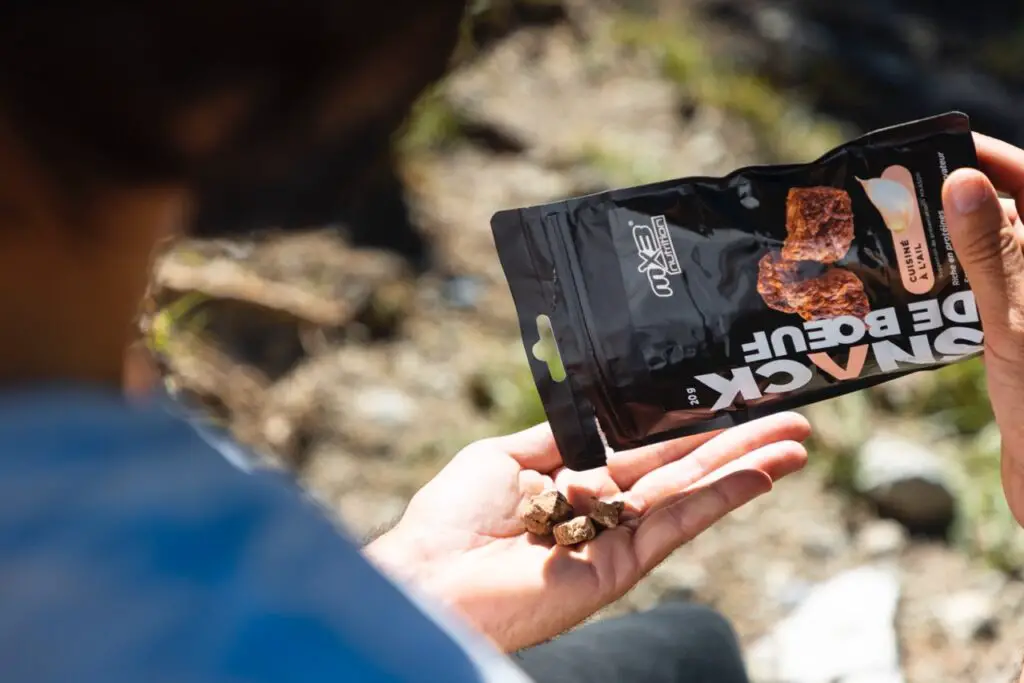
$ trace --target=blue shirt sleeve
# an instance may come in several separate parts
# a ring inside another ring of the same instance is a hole
[[[465,642],[374,569],[316,506],[304,498],[290,478],[263,470],[244,471],[222,457],[186,423],[163,410],[131,408],[115,397],[94,393],[42,392],[0,397],[0,679],[6,683],[86,682],[107,683],[169,682],[334,683],[525,681],[507,660],[475,641]]]

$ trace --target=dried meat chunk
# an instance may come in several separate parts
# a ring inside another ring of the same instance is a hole
[[[797,314],[806,320],[851,315],[862,319],[870,310],[870,304],[862,282],[854,273],[842,268],[832,267],[818,273],[809,273],[805,262],[787,261],[777,250],[764,255],[759,262],[757,289],[765,303],[772,309],[791,314]]]
[[[601,528],[608,529],[613,529],[617,527],[625,506],[623,501],[614,501],[608,502],[593,498],[591,502],[591,510],[588,516]]]
[[[784,260],[779,252],[769,252],[760,259],[757,283],[757,290],[766,304],[771,308],[786,313],[797,313],[796,309],[789,305],[786,294],[787,288],[796,283],[799,279],[798,262]]]
[[[571,546],[586,542],[595,538],[597,534],[597,528],[594,523],[589,517],[583,516],[578,516],[568,521],[555,525],[553,529],[553,533],[556,544],[560,546]]]
[[[782,257],[792,261],[817,261],[823,263],[833,263],[844,257],[852,245],[854,234],[854,222],[851,197],[845,190],[831,187],[790,188],[787,196],[786,213],[787,238],[782,249]]]
[[[785,291],[787,303],[805,320],[851,316],[863,319],[870,311],[870,303],[865,291],[863,283],[853,272],[842,268],[831,268],[821,276],[790,285]]]
[[[542,536],[551,534],[554,525],[572,518],[573,510],[566,498],[558,491],[551,488],[524,501],[520,515],[525,527],[531,533]]]

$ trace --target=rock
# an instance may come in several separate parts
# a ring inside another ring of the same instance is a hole
[[[392,427],[401,427],[410,423],[416,415],[416,402],[409,396],[400,390],[388,388],[365,389],[358,394],[354,403],[360,418],[381,426]]]
[[[562,546],[571,546],[591,540],[596,537],[597,530],[593,522],[589,517],[583,516],[579,516],[568,521],[557,524],[553,527],[553,532],[556,544]]]
[[[895,619],[900,593],[899,579],[893,571],[866,566],[843,573],[815,587],[799,607],[751,648],[748,660],[752,680],[762,683],[902,683]]]
[[[565,497],[558,491],[553,489],[542,492],[526,501],[521,516],[527,531],[536,535],[546,536],[552,533],[554,525],[569,519],[573,515],[573,510]]]
[[[624,509],[624,503],[620,501],[607,502],[599,500],[595,498],[592,502],[592,508],[589,517],[599,526],[606,529],[612,529],[618,526],[621,515]]]
[[[869,558],[879,558],[899,554],[907,545],[909,537],[905,528],[898,522],[891,520],[874,520],[865,525],[858,533],[856,541],[859,550]]]
[[[479,279],[468,276],[453,276],[444,281],[442,288],[442,297],[448,306],[458,309],[471,309],[477,307],[483,292],[483,286]]]
[[[772,596],[779,605],[781,607],[788,612],[798,607],[811,593],[814,587],[811,583],[799,578],[792,578],[776,588]]]
[[[935,615],[944,632],[950,640],[961,643],[966,643],[976,640],[989,640],[995,637],[997,628],[996,605],[991,593],[979,590],[972,590],[958,593],[943,599],[936,608]]]
[[[804,553],[811,557],[821,559],[835,556],[842,552],[846,544],[846,539],[841,530],[826,525],[808,524],[801,532],[801,545]]]
[[[913,441],[895,436],[879,435],[864,444],[858,453],[853,486],[876,505],[883,514],[896,520],[911,529],[946,529],[954,519],[956,503],[946,471],[939,457],[929,449]]]

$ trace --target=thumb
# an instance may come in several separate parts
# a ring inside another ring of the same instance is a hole
[[[1001,479],[1008,504],[1018,522],[1024,525],[1024,440],[1024,424],[1020,418],[1020,406],[1024,404],[1024,384],[1018,368],[1018,360],[1024,358],[1024,256],[1013,225],[1001,205],[993,186],[986,176],[976,170],[962,169],[950,174],[944,186],[943,201],[951,240],[974,292],[985,335],[985,353],[990,399],[1002,437]]]
[[[1003,208],[993,185],[985,175],[975,169],[960,169],[948,176],[943,189],[943,203],[951,240],[974,293],[985,333],[987,346],[998,358],[1015,359],[1024,355],[1024,349],[1019,341],[1024,322],[1024,255],[1012,224]]]

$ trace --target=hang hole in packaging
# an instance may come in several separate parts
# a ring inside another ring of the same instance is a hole
[[[557,344],[550,318],[545,313],[536,317],[536,329],[538,340],[531,348],[531,355],[537,360],[545,364],[553,382],[563,382],[566,378],[566,373]]]

